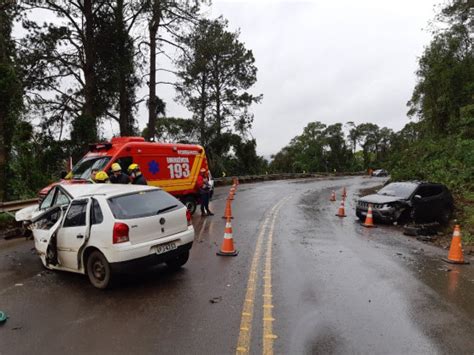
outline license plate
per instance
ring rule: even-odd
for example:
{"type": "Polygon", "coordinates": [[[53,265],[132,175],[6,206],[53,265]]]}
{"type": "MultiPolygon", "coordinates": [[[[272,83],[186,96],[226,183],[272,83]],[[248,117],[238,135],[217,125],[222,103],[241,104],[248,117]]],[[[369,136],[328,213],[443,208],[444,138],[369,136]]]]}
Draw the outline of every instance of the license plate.
{"type": "Polygon", "coordinates": [[[155,253],[158,254],[162,254],[167,252],[173,250],[177,249],[177,246],[175,242],[170,242],[172,243],[168,243],[156,246],[155,249],[155,253]]]}
{"type": "Polygon", "coordinates": [[[361,212],[362,215],[365,216],[367,215],[367,212],[361,212]]]}

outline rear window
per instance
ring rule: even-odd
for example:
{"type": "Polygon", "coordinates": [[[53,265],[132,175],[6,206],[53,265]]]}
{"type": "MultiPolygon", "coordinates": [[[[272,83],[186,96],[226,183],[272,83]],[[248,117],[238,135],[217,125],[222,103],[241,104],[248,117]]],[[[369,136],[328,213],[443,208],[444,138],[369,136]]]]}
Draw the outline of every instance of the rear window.
{"type": "Polygon", "coordinates": [[[151,216],[177,209],[183,207],[182,203],[166,192],[161,190],[153,190],[149,191],[144,191],[112,198],[108,199],[108,203],[115,218],[118,219],[131,219],[151,216]]]}

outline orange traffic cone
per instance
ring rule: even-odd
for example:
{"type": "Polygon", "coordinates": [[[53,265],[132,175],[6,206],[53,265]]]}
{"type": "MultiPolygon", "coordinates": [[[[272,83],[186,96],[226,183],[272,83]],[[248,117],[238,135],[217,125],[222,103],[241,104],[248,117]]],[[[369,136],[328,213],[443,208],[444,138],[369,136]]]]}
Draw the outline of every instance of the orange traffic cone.
{"type": "Polygon", "coordinates": [[[330,201],[336,201],[336,195],[334,189],[331,194],[330,201]]]}
{"type": "Polygon", "coordinates": [[[442,259],[443,261],[454,264],[469,264],[469,262],[464,260],[462,249],[461,238],[461,232],[460,227],[459,225],[455,225],[450,248],[447,259],[445,258],[442,259]]]}
{"type": "Polygon", "coordinates": [[[370,228],[375,227],[374,222],[373,224],[372,206],[373,205],[369,204],[368,211],[366,217],[365,222],[361,224],[362,226],[370,228]]]}
{"type": "Polygon", "coordinates": [[[230,200],[234,200],[235,192],[235,188],[233,187],[231,187],[229,191],[229,198],[230,200]]]}
{"type": "Polygon", "coordinates": [[[347,196],[346,188],[344,187],[343,186],[342,197],[344,200],[347,196]]]}
{"type": "Polygon", "coordinates": [[[229,217],[226,222],[226,223],[223,242],[221,248],[216,254],[220,256],[236,256],[238,253],[234,246],[233,241],[232,231],[231,220],[229,217]]]}
{"type": "Polygon", "coordinates": [[[341,217],[346,217],[345,212],[344,203],[344,199],[342,199],[341,202],[341,204],[338,210],[338,214],[337,212],[336,216],[341,217]]]}
{"type": "Polygon", "coordinates": [[[233,219],[231,207],[231,199],[227,199],[226,204],[226,206],[224,216],[222,216],[222,218],[227,219],[233,219]]]}

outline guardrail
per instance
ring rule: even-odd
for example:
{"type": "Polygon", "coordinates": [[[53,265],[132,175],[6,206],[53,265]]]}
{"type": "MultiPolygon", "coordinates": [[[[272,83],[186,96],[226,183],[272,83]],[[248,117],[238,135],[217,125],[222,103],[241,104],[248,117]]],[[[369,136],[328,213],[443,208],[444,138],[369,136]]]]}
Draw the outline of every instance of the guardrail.
{"type": "Polygon", "coordinates": [[[23,200],[4,202],[0,202],[0,213],[5,213],[17,211],[23,208],[27,207],[32,206],[38,203],[38,198],[34,198],[34,199],[23,200]]]}
{"type": "MultiPolygon", "coordinates": [[[[277,180],[306,178],[326,178],[328,177],[364,175],[364,172],[359,172],[355,173],[285,173],[277,174],[255,175],[238,176],[239,182],[242,183],[246,183],[277,180]]],[[[33,199],[23,200],[4,202],[0,202],[0,213],[5,213],[17,211],[23,208],[38,204],[38,198],[33,199]]],[[[214,179],[216,186],[231,185],[235,176],[230,176],[228,177],[222,177],[214,179]]]]}
{"type": "MultiPolygon", "coordinates": [[[[323,178],[343,176],[355,176],[366,175],[366,172],[336,173],[329,173],[321,172],[319,173],[283,173],[277,174],[255,175],[239,176],[237,177],[240,183],[248,183],[265,181],[280,180],[290,179],[311,178],[323,178]]],[[[216,186],[220,186],[232,184],[235,176],[226,177],[214,178],[215,184],[216,186]]]]}

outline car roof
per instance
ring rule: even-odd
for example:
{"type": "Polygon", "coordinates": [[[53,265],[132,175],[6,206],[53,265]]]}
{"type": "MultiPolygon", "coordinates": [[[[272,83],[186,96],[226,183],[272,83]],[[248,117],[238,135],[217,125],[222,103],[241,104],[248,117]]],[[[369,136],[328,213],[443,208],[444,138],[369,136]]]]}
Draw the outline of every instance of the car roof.
{"type": "Polygon", "coordinates": [[[98,195],[103,195],[107,197],[119,195],[126,193],[130,193],[148,190],[159,189],[159,188],[153,186],[139,185],[111,184],[63,184],[59,185],[72,197],[75,198],[83,196],[98,195]]]}

